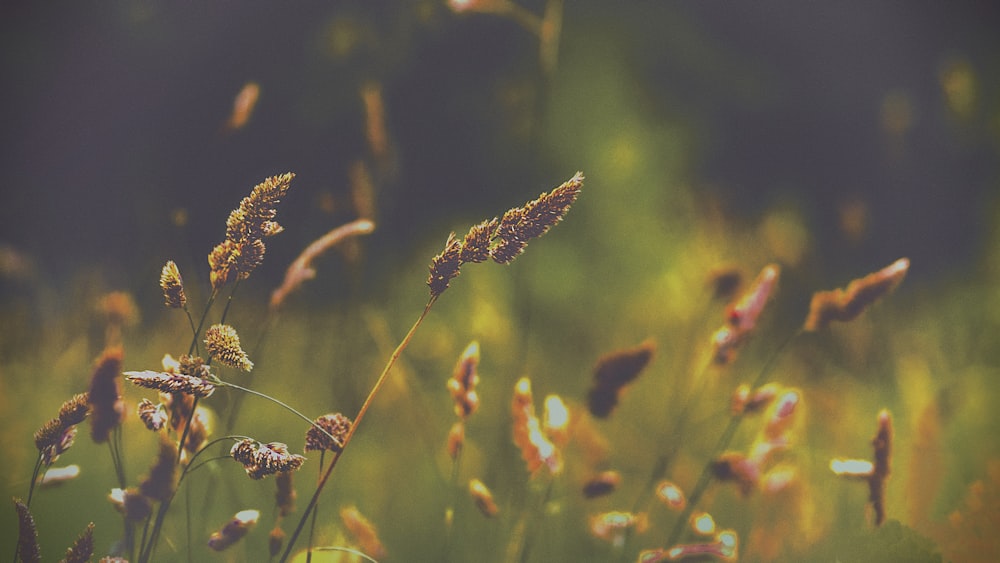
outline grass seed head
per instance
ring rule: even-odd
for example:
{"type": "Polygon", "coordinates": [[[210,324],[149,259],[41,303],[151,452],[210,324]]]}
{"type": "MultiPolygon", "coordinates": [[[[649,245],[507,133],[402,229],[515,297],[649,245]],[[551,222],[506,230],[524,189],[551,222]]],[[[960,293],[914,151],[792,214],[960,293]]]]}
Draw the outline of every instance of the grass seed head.
{"type": "Polygon", "coordinates": [[[182,278],[178,268],[175,262],[171,260],[166,262],[161,271],[160,284],[163,293],[166,306],[170,308],[182,308],[186,306],[187,301],[182,278]]]}
{"type": "Polygon", "coordinates": [[[340,413],[334,413],[321,416],[314,420],[314,425],[307,430],[305,440],[305,451],[323,451],[340,452],[343,448],[347,435],[350,431],[352,423],[349,418],[340,413]]]}
{"type": "Polygon", "coordinates": [[[813,332],[821,330],[835,321],[847,322],[856,318],[880,298],[892,292],[904,280],[909,268],[909,259],[901,258],[892,264],[876,272],[850,282],[846,289],[838,289],[816,292],[812,298],[808,315],[803,327],[806,332],[813,332]]]}
{"type": "Polygon", "coordinates": [[[230,367],[248,372],[252,370],[253,364],[241,347],[240,341],[237,331],[232,326],[225,324],[215,324],[205,331],[205,346],[211,357],[230,367]]]}
{"type": "Polygon", "coordinates": [[[80,536],[76,539],[71,547],[67,549],[66,554],[61,563],[87,563],[90,561],[94,551],[93,537],[94,523],[91,521],[80,536]]]}
{"type": "Polygon", "coordinates": [[[33,517],[27,505],[23,503],[20,499],[15,498],[14,501],[18,517],[18,531],[17,550],[21,561],[24,563],[39,563],[41,559],[36,527],[33,517]]]}
{"type": "Polygon", "coordinates": [[[215,551],[221,551],[231,546],[244,537],[256,524],[259,519],[260,515],[259,511],[253,509],[240,511],[218,531],[212,533],[208,541],[208,546],[215,551]]]}

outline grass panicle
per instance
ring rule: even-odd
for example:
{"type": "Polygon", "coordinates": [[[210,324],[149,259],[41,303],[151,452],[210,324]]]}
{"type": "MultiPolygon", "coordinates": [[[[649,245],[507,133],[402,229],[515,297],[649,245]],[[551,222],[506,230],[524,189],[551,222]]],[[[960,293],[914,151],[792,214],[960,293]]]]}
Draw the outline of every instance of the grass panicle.
{"type": "Polygon", "coordinates": [[[241,347],[239,335],[233,326],[221,323],[213,325],[206,330],[204,343],[211,358],[220,362],[226,366],[248,372],[253,369],[253,363],[241,347]]]}

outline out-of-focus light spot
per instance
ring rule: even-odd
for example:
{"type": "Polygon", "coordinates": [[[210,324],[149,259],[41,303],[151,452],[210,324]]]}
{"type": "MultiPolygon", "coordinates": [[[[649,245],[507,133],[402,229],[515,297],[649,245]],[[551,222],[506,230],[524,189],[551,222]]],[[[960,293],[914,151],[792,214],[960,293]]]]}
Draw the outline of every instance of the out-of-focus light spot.
{"type": "Polygon", "coordinates": [[[704,511],[699,513],[695,513],[691,518],[691,528],[697,533],[703,535],[710,535],[714,533],[716,526],[713,517],[704,511]]]}
{"type": "Polygon", "coordinates": [[[843,236],[849,241],[853,243],[861,242],[867,235],[869,220],[869,209],[867,203],[859,199],[851,199],[841,202],[838,208],[838,222],[839,229],[843,236]]]}
{"type": "Polygon", "coordinates": [[[904,92],[900,91],[893,91],[884,96],[881,109],[881,125],[884,132],[894,137],[900,137],[906,134],[912,127],[914,120],[914,113],[910,96],[904,92]]]}
{"type": "Polygon", "coordinates": [[[776,258],[780,261],[793,266],[799,263],[808,245],[808,232],[799,213],[791,208],[782,208],[771,211],[765,218],[760,228],[761,235],[776,258]]]}
{"type": "Polygon", "coordinates": [[[976,110],[978,95],[978,88],[977,79],[972,65],[966,60],[959,59],[949,61],[944,64],[939,77],[942,89],[945,96],[947,106],[953,115],[962,120],[969,120],[973,118],[976,110]]]}
{"type": "Polygon", "coordinates": [[[182,227],[186,225],[189,217],[186,208],[175,208],[171,213],[170,218],[172,223],[177,227],[182,227]]]}
{"type": "Polygon", "coordinates": [[[845,477],[862,478],[866,479],[871,476],[874,471],[874,466],[872,462],[867,460],[847,459],[833,459],[830,463],[830,468],[836,475],[845,477]]]}

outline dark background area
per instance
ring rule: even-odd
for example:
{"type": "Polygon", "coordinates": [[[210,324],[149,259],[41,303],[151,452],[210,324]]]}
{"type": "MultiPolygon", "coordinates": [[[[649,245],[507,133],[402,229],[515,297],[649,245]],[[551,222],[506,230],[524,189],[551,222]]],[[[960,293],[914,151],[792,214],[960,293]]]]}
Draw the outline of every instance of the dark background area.
{"type": "MultiPolygon", "coordinates": [[[[291,170],[299,176],[281,214],[282,223],[300,225],[279,242],[287,255],[353,214],[345,204],[350,164],[367,153],[359,86],[369,80],[381,83],[394,150],[391,172],[379,185],[379,231],[371,240],[373,254],[391,261],[442,230],[439,224],[509,206],[548,188],[570,173],[552,154],[560,132],[544,131],[541,139],[511,131],[517,119],[537,122],[541,101],[536,38],[506,19],[480,14],[457,16],[441,4],[425,2],[304,3],[279,12],[259,3],[178,4],[150,1],[97,3],[5,3],[0,19],[3,134],[0,149],[0,242],[28,259],[57,288],[83,267],[106,271],[113,286],[132,286],[184,247],[197,262],[222,235],[222,221],[235,202],[265,176],[291,170]],[[227,133],[222,129],[237,91],[251,79],[261,85],[261,98],[246,129],[227,133]],[[182,229],[171,221],[179,208],[188,216],[182,229]],[[321,211],[321,197],[333,197],[333,210],[321,211]]],[[[614,51],[624,62],[624,73],[643,94],[641,110],[649,121],[682,125],[689,144],[688,180],[696,191],[717,199],[734,218],[751,216],[787,198],[802,209],[817,240],[817,249],[834,268],[851,262],[861,250],[836,238],[836,208],[851,199],[862,200],[872,219],[863,252],[888,256],[902,239],[924,274],[974,269],[998,189],[997,151],[1000,126],[1000,19],[990,2],[767,2],[634,3],[574,2],[566,4],[559,64],[576,65],[589,47],[614,51]],[[955,60],[973,70],[975,81],[972,114],[949,114],[941,76],[955,60]],[[883,127],[886,100],[896,100],[903,124],[894,138],[883,127]]],[[[526,8],[541,12],[542,2],[526,3],[526,8]]]]}

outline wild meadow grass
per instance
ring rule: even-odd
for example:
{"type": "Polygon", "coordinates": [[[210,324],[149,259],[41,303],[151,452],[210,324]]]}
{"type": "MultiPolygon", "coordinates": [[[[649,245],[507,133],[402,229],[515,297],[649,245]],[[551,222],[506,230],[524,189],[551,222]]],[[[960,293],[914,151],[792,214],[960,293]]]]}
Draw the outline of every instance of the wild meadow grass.
{"type": "MultiPolygon", "coordinates": [[[[436,239],[413,242],[418,254],[387,259],[367,254],[366,236],[378,231],[374,178],[392,153],[378,83],[360,88],[370,154],[350,170],[356,216],[294,252],[275,250],[274,237],[306,227],[283,219],[282,203],[319,180],[285,173],[263,179],[218,220],[219,239],[180,243],[135,287],[108,288],[81,274],[74,293],[55,300],[40,281],[36,304],[4,311],[0,396],[6,492],[12,503],[0,519],[7,556],[16,561],[596,561],[993,561],[1000,551],[992,531],[1000,517],[1000,451],[991,430],[999,425],[997,289],[984,282],[1000,265],[1000,238],[984,250],[987,272],[967,280],[921,283],[921,263],[859,250],[856,271],[830,271],[795,206],[774,205],[746,223],[729,218],[712,198],[681,187],[675,163],[662,161],[654,148],[671,144],[632,115],[573,116],[580,98],[547,107],[548,96],[587,91],[584,73],[556,78],[563,3],[549,0],[540,16],[509,2],[449,2],[451,11],[497,14],[527,31],[538,44],[539,122],[588,140],[583,154],[556,156],[588,171],[587,177],[544,165],[544,184],[511,190],[540,196],[429,228],[436,239]],[[605,138],[606,119],[625,122],[623,138],[605,138]],[[363,260],[376,265],[369,272],[350,271],[363,260]]],[[[226,132],[245,127],[262,88],[250,81],[237,96],[226,132]]],[[[529,140],[541,154],[543,141],[536,131],[529,140]]]]}
{"type": "MultiPolygon", "coordinates": [[[[106,346],[90,364],[90,376],[53,379],[67,393],[64,402],[22,412],[7,433],[35,426],[33,463],[22,445],[12,466],[28,469],[18,481],[15,559],[34,562],[58,540],[70,546],[66,560],[203,560],[211,556],[239,560],[497,560],[770,560],[826,554],[935,560],[946,538],[930,517],[933,499],[919,479],[942,482],[946,463],[943,400],[897,374],[921,369],[913,355],[897,356],[893,348],[912,346],[912,325],[893,330],[879,307],[903,282],[911,265],[906,258],[813,295],[796,324],[773,318],[785,271],[773,262],[751,277],[740,265],[704,270],[684,331],[655,332],[641,341],[593,349],[576,347],[573,324],[553,323],[563,334],[543,336],[546,320],[516,321],[510,278],[477,277],[475,262],[515,268],[527,244],[561,221],[578,197],[587,197],[582,174],[495,218],[474,224],[462,237],[451,233],[428,267],[426,301],[398,341],[397,315],[370,305],[329,318],[300,309],[303,318],[290,320],[278,314],[303,283],[312,283],[311,260],[335,244],[373,231],[371,222],[345,225],[291,263],[285,281],[254,317],[238,314],[246,305],[237,290],[264,261],[264,239],[281,231],[275,216],[295,177],[289,174],[264,179],[230,214],[222,241],[209,255],[203,306],[186,294],[197,276],[167,259],[158,279],[164,305],[174,316],[146,338],[130,338],[137,306],[126,292],[101,298],[97,336],[106,346]],[[435,321],[433,306],[462,291],[468,293],[435,321]],[[73,510],[58,497],[72,491],[73,510]],[[536,330],[539,337],[524,340],[521,330],[536,330]]],[[[953,526],[978,526],[976,514],[997,483],[983,480],[951,517],[953,526]]],[[[78,363],[93,347],[72,345],[46,367],[85,371],[78,363]]],[[[539,276],[546,263],[530,264],[539,276]]]]}

